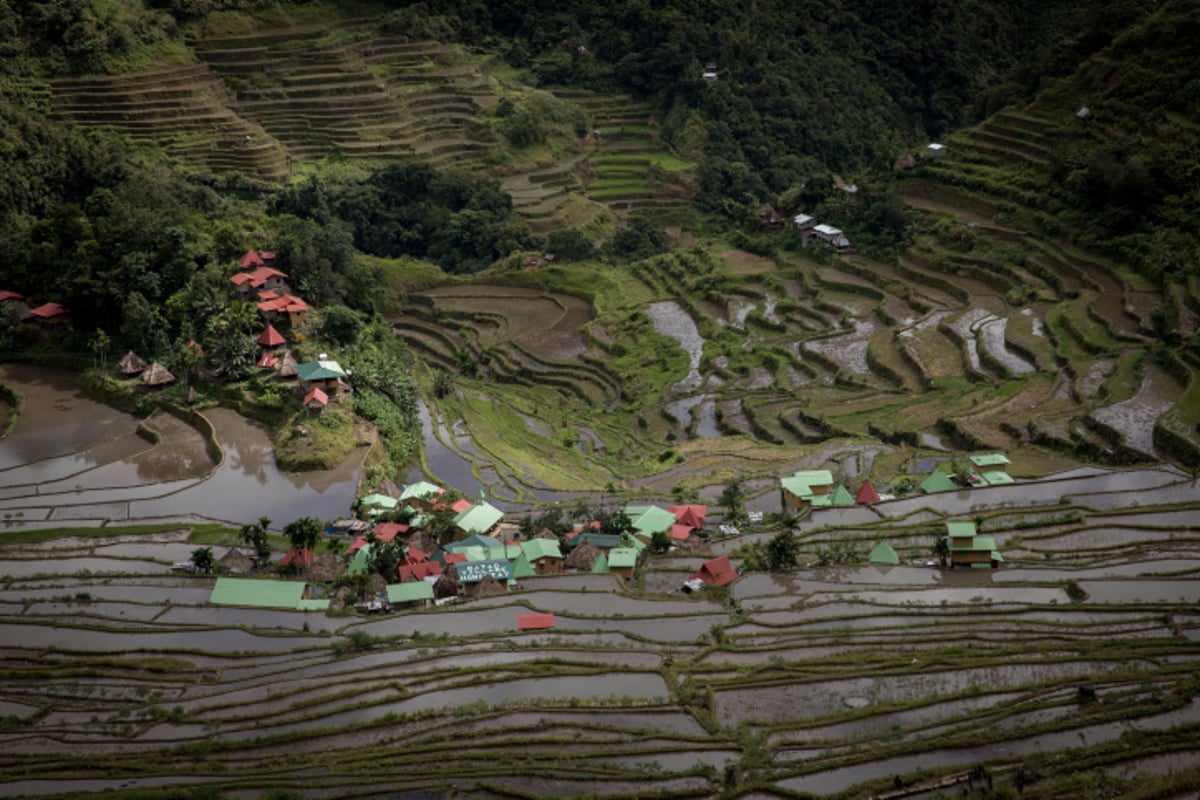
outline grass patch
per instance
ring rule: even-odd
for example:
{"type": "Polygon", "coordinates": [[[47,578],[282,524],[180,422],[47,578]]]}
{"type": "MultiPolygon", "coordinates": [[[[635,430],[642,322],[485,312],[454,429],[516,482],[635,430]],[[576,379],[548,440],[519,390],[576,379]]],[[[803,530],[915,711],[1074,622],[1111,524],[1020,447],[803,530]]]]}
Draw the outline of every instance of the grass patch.
{"type": "Polygon", "coordinates": [[[355,447],[354,422],[348,413],[332,405],[319,417],[311,417],[304,411],[298,413],[289,420],[276,436],[274,443],[276,458],[281,469],[298,472],[316,469],[331,469],[342,463],[355,447]]]}

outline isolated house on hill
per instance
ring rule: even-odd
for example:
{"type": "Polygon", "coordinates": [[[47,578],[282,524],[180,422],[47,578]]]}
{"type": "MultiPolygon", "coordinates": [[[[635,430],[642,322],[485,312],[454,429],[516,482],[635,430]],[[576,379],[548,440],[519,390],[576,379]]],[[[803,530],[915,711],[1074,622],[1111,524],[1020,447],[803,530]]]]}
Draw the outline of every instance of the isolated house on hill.
{"type": "Polygon", "coordinates": [[[244,269],[253,269],[266,266],[273,266],[276,259],[276,252],[251,249],[245,252],[238,260],[238,265],[244,269]]]}
{"type": "Polygon", "coordinates": [[[824,224],[818,224],[813,227],[813,232],[816,238],[833,248],[835,251],[840,253],[849,251],[851,247],[849,240],[840,229],[824,224]]]}
{"type": "Polygon", "coordinates": [[[42,328],[48,329],[69,327],[71,322],[70,314],[64,306],[56,302],[49,302],[28,311],[27,319],[42,328]]]}
{"type": "Polygon", "coordinates": [[[296,373],[304,389],[319,388],[328,393],[336,391],[340,381],[349,376],[336,361],[328,359],[322,359],[297,365],[296,373]]]}
{"type": "Polygon", "coordinates": [[[285,339],[272,325],[268,324],[257,340],[257,344],[268,351],[279,347],[286,343],[285,339]]]}
{"type": "Polygon", "coordinates": [[[329,397],[321,388],[312,388],[305,396],[302,403],[311,416],[319,416],[324,412],[329,402],[329,397]]]}

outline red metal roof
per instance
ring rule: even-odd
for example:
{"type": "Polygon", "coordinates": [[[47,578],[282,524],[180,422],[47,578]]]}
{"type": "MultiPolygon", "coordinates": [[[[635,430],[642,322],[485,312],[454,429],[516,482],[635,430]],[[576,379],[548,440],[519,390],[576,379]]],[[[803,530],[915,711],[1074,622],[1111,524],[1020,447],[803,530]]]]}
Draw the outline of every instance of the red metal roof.
{"type": "Polygon", "coordinates": [[[668,510],[675,515],[677,523],[689,526],[693,531],[702,527],[706,514],[706,506],[702,505],[674,505],[668,507],[668,510]]]}
{"type": "Polygon", "coordinates": [[[367,540],[365,536],[358,536],[347,548],[346,553],[347,557],[355,553],[367,544],[367,540]]]}
{"type": "Polygon", "coordinates": [[[327,406],[329,401],[328,395],[321,388],[314,388],[303,398],[303,404],[307,407],[313,400],[323,406],[327,406]]]}
{"type": "Polygon", "coordinates": [[[463,498],[454,502],[450,507],[453,512],[460,513],[473,505],[471,501],[463,498]]]}
{"type": "Polygon", "coordinates": [[[264,368],[273,368],[278,363],[279,359],[277,356],[272,353],[264,353],[257,363],[257,366],[264,368]]]}
{"type": "Polygon", "coordinates": [[[265,266],[267,262],[274,262],[276,255],[274,252],[249,249],[238,261],[239,265],[245,268],[265,266]]]}
{"type": "Polygon", "coordinates": [[[864,483],[857,494],[855,502],[858,504],[870,504],[879,502],[880,498],[875,488],[869,478],[864,483]]]}
{"type": "Polygon", "coordinates": [[[692,576],[712,585],[722,586],[731,583],[739,577],[728,556],[722,556],[704,563],[699,571],[692,576]]]}
{"type": "Polygon", "coordinates": [[[526,614],[517,614],[517,630],[531,630],[548,629],[554,627],[554,615],[551,613],[530,613],[526,614]]]}
{"type": "Polygon", "coordinates": [[[24,296],[17,292],[9,290],[0,290],[0,302],[3,302],[11,300],[22,300],[24,296]]]}
{"type": "Polygon", "coordinates": [[[670,538],[674,540],[686,540],[690,536],[692,529],[690,526],[683,524],[677,524],[671,526],[669,533],[670,538]]]}
{"type": "Polygon", "coordinates": [[[436,562],[423,562],[415,564],[402,564],[398,567],[397,572],[398,576],[402,582],[413,580],[423,580],[428,577],[436,577],[443,574],[442,566],[436,562]]]}
{"type": "Polygon", "coordinates": [[[314,556],[313,552],[306,548],[296,549],[294,548],[286,553],[280,562],[280,566],[285,566],[294,565],[300,568],[306,568],[310,566],[313,560],[314,556]]]}
{"type": "Polygon", "coordinates": [[[31,315],[44,319],[49,319],[66,314],[66,309],[60,304],[56,302],[49,302],[29,311],[31,315]]]}
{"type": "Polygon", "coordinates": [[[281,345],[285,343],[284,337],[272,326],[268,325],[261,335],[257,339],[258,344],[265,347],[272,347],[281,345]]]}
{"type": "Polygon", "coordinates": [[[394,540],[398,534],[406,533],[409,529],[409,525],[401,523],[389,522],[377,523],[374,529],[377,540],[385,542],[390,542],[394,540]]]}
{"type": "Polygon", "coordinates": [[[464,563],[468,560],[465,553],[456,553],[448,552],[444,554],[444,560],[446,564],[464,563]]]}
{"type": "Polygon", "coordinates": [[[409,545],[406,555],[406,563],[412,564],[423,563],[427,561],[429,556],[417,547],[409,545]]]}

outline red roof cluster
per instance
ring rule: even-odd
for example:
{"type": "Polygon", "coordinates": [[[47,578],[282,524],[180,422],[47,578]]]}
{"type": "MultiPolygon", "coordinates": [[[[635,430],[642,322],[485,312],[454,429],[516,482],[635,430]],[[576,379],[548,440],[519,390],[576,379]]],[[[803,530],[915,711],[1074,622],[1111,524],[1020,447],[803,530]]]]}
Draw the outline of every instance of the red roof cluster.
{"type": "MultiPolygon", "coordinates": [[[[277,312],[282,313],[294,313],[302,311],[306,311],[308,307],[305,301],[298,297],[285,294],[261,301],[256,304],[257,308],[261,311],[265,313],[277,312]]],[[[266,292],[262,294],[275,294],[270,292],[266,292]]]]}
{"type": "Polygon", "coordinates": [[[377,524],[374,529],[377,540],[384,542],[391,542],[395,539],[397,535],[405,533],[409,530],[409,525],[401,523],[389,522],[383,522],[377,524]]]}
{"type": "Polygon", "coordinates": [[[445,552],[444,556],[444,560],[447,565],[467,562],[467,557],[466,553],[445,552]]]}
{"type": "Polygon", "coordinates": [[[283,280],[287,279],[287,274],[272,267],[261,266],[250,272],[240,272],[231,277],[231,282],[238,287],[248,286],[253,289],[260,289],[273,277],[277,277],[283,280]]]}
{"type": "Polygon", "coordinates": [[[244,268],[258,267],[265,266],[274,262],[276,257],[274,252],[250,249],[238,260],[239,265],[244,268]]]}
{"type": "Polygon", "coordinates": [[[722,586],[734,582],[739,576],[728,556],[722,556],[704,563],[698,572],[691,576],[711,585],[722,586]]]}
{"type": "Polygon", "coordinates": [[[437,577],[443,574],[442,566],[436,562],[424,562],[413,564],[400,564],[397,569],[397,574],[401,582],[423,580],[428,577],[437,577]]]}

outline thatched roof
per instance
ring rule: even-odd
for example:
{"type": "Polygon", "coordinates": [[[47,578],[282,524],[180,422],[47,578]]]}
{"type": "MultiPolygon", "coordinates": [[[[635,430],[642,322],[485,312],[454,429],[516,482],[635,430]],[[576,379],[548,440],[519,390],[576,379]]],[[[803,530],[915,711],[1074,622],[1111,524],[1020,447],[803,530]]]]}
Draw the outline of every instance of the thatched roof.
{"type": "Polygon", "coordinates": [[[454,574],[452,569],[439,577],[433,588],[435,597],[439,599],[450,597],[457,597],[459,594],[459,585],[454,574]]]}
{"type": "Polygon", "coordinates": [[[584,571],[591,570],[596,560],[601,553],[600,549],[595,545],[590,542],[585,542],[575,547],[565,560],[564,564],[567,569],[574,569],[584,571]]]}
{"type": "Polygon", "coordinates": [[[154,362],[150,367],[143,372],[141,378],[143,384],[152,387],[165,385],[174,382],[176,377],[159,362],[154,362]]]}
{"type": "Polygon", "coordinates": [[[319,556],[313,561],[309,569],[309,578],[314,582],[326,583],[334,581],[345,572],[345,566],[337,556],[330,553],[326,553],[319,556]]]}
{"type": "Polygon", "coordinates": [[[117,368],[120,373],[127,376],[131,376],[139,374],[147,368],[147,363],[131,350],[118,362],[117,368]]]}
{"type": "Polygon", "coordinates": [[[250,556],[240,551],[235,548],[231,548],[218,560],[217,565],[227,571],[233,573],[248,573],[253,569],[254,563],[254,559],[250,556]]]}
{"type": "Polygon", "coordinates": [[[558,536],[548,529],[544,528],[536,534],[533,538],[538,539],[544,539],[558,541],[558,536]]]}
{"type": "Polygon", "coordinates": [[[475,595],[478,597],[490,596],[504,594],[507,592],[507,587],[491,575],[486,575],[476,586],[475,595]]]}
{"type": "Polygon", "coordinates": [[[278,377],[283,378],[293,378],[297,376],[297,369],[298,365],[293,355],[288,351],[283,354],[275,369],[278,377]]]}

